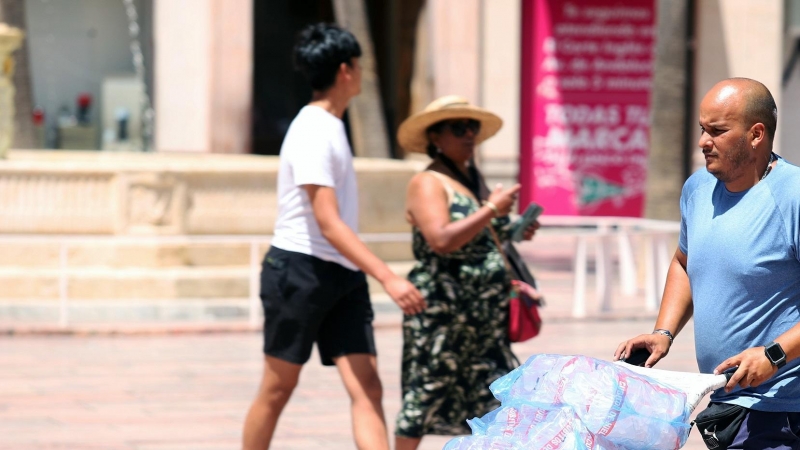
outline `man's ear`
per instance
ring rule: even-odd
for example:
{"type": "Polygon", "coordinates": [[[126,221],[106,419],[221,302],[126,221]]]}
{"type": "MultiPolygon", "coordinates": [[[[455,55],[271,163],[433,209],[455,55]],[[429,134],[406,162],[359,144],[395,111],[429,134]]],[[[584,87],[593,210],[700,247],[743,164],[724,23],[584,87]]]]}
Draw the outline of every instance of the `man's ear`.
{"type": "Polygon", "coordinates": [[[343,81],[345,81],[348,74],[346,69],[346,65],[345,63],[341,63],[336,72],[335,77],[334,84],[337,85],[343,81]]]}
{"type": "Polygon", "coordinates": [[[750,135],[751,147],[757,147],[760,142],[766,139],[766,129],[763,123],[758,122],[751,127],[750,131],[750,135]]]}
{"type": "Polygon", "coordinates": [[[350,77],[350,72],[348,64],[344,62],[341,62],[337,72],[337,76],[350,77]]]}

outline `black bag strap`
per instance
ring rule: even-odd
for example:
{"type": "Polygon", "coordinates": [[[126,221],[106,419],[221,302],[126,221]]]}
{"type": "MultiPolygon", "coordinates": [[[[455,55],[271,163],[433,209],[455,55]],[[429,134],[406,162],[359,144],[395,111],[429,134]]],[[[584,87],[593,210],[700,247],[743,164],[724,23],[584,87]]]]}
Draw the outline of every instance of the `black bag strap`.
{"type": "Polygon", "coordinates": [[[507,261],[519,279],[535,288],[538,288],[535,278],[526,265],[514,245],[510,240],[503,243],[502,249],[505,253],[507,261]]]}

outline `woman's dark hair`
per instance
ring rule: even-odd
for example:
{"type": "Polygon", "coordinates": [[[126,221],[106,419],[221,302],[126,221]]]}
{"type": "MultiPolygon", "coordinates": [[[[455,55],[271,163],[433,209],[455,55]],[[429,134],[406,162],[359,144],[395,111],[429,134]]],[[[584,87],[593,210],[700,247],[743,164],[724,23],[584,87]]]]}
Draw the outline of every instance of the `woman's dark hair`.
{"type": "MultiPolygon", "coordinates": [[[[429,126],[426,130],[426,137],[430,133],[439,134],[443,131],[444,127],[448,120],[443,120],[429,126]]],[[[426,148],[426,152],[431,159],[436,159],[439,153],[437,148],[430,140],[426,148]]]]}
{"type": "Polygon", "coordinates": [[[318,23],[306,27],[300,34],[294,49],[294,62],[297,69],[307,77],[313,90],[320,91],[328,89],[335,83],[336,75],[341,63],[352,64],[351,59],[362,56],[361,48],[355,37],[350,32],[332,24],[318,23]]]}

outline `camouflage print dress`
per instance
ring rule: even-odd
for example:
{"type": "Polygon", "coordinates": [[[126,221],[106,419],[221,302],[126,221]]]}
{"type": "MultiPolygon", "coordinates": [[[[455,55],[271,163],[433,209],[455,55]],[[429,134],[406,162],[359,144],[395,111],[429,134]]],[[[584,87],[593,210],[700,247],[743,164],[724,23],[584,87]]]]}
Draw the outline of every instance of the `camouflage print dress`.
{"type": "MultiPolygon", "coordinates": [[[[418,438],[426,434],[453,435],[471,433],[466,420],[486,413],[500,405],[488,389],[490,383],[517,367],[519,363],[511,351],[507,334],[509,278],[501,255],[490,232],[486,228],[470,242],[458,250],[443,256],[433,252],[418,229],[413,228],[413,250],[417,262],[408,277],[426,299],[428,308],[419,315],[406,315],[403,322],[402,407],[397,419],[396,434],[403,437],[418,438]]],[[[448,186],[450,197],[450,221],[456,221],[476,212],[479,206],[472,197],[454,191],[448,186]]],[[[493,225],[500,239],[507,239],[508,217],[494,219],[493,225]]]]}

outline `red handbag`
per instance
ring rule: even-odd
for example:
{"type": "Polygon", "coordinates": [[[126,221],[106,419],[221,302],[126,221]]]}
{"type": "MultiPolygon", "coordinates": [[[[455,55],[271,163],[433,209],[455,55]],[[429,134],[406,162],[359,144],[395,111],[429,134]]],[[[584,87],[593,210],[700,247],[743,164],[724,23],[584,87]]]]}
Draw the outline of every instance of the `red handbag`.
{"type": "Polygon", "coordinates": [[[541,329],[542,321],[538,309],[542,305],[541,300],[534,299],[520,288],[519,284],[524,282],[514,280],[510,295],[508,334],[511,342],[522,342],[530,339],[538,335],[541,329]]]}
{"type": "MultiPolygon", "coordinates": [[[[512,287],[509,297],[509,311],[508,334],[511,342],[522,342],[530,339],[538,335],[541,329],[542,321],[538,309],[543,303],[542,297],[538,294],[535,298],[528,293],[536,293],[536,289],[532,286],[518,279],[512,280],[512,287]]],[[[509,262],[509,260],[495,231],[490,225],[488,228],[504,261],[507,270],[512,274],[516,274],[509,262]]]]}

